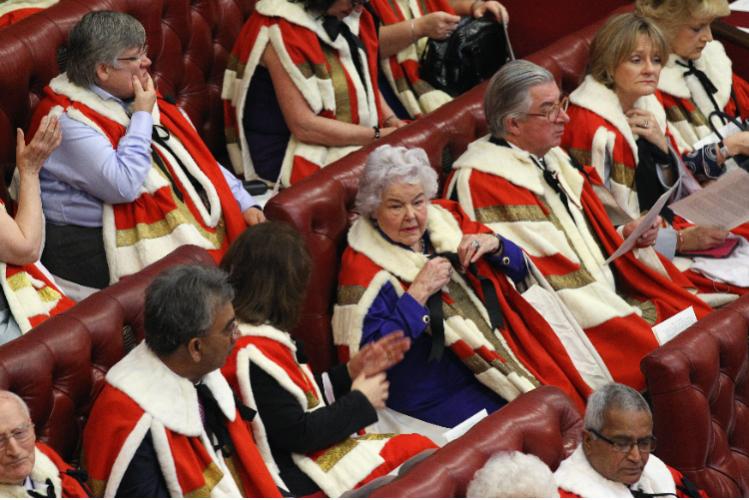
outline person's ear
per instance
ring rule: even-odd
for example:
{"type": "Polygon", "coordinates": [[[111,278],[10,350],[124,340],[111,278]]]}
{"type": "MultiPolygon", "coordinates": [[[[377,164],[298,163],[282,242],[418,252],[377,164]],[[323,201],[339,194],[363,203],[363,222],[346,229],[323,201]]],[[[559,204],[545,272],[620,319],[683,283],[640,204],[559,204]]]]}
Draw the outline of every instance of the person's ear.
{"type": "Polygon", "coordinates": [[[584,429],[582,432],[582,445],[585,451],[589,451],[591,444],[592,446],[593,437],[592,433],[587,430],[584,429]]]}
{"type": "Polygon", "coordinates": [[[197,363],[202,360],[202,342],[199,337],[191,338],[187,345],[187,349],[190,356],[193,361],[197,363]]]}
{"type": "Polygon", "coordinates": [[[95,67],[95,75],[98,82],[105,82],[109,79],[111,67],[104,63],[98,63],[95,67]]]}
{"type": "Polygon", "coordinates": [[[510,115],[505,118],[504,123],[504,128],[507,134],[512,135],[519,135],[520,131],[520,120],[519,116],[515,115],[510,115]]]}

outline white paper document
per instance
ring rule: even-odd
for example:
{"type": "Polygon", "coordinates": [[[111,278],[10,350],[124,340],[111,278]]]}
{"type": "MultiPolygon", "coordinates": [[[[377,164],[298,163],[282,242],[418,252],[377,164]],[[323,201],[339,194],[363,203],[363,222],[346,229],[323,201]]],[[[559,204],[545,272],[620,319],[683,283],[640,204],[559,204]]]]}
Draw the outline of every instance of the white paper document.
{"type": "Polygon", "coordinates": [[[741,169],[736,169],[723,175],[717,180],[703,189],[669,205],[672,211],[697,225],[714,227],[729,230],[749,221],[749,173],[741,169]]]}
{"type": "Polygon", "coordinates": [[[485,409],[483,409],[444,433],[444,437],[447,442],[453,441],[464,434],[484,418],[489,415],[485,409]]]}
{"type": "Polygon", "coordinates": [[[693,324],[697,322],[696,315],[692,306],[691,306],[680,312],[668,319],[652,327],[652,330],[660,344],[662,345],[674,338],[693,324]]]}
{"type": "Polygon", "coordinates": [[[652,227],[655,221],[675,190],[679,186],[681,181],[679,180],[667,191],[661,195],[655,203],[643,218],[635,230],[626,238],[622,244],[604,263],[607,264],[630,251],[635,247],[637,239],[644,233],[652,227]]]}
{"type": "Polygon", "coordinates": [[[732,11],[738,11],[749,12],[749,0],[737,0],[733,2],[731,2],[730,7],[732,11]]]}

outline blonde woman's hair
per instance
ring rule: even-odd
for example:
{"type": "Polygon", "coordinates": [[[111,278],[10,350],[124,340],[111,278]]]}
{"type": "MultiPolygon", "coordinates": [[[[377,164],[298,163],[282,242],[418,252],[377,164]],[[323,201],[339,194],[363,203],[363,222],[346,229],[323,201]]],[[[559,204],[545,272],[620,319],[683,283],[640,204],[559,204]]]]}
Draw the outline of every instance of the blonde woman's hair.
{"type": "Polygon", "coordinates": [[[636,0],[636,13],[653,19],[665,33],[669,40],[673,38],[681,27],[695,20],[710,20],[720,17],[729,16],[730,10],[728,0],[636,0]]]}
{"type": "Polygon", "coordinates": [[[588,73],[596,80],[610,88],[614,87],[613,75],[618,65],[625,61],[636,48],[639,36],[644,35],[650,40],[654,53],[659,55],[664,65],[669,52],[665,36],[653,21],[633,13],[627,13],[611,17],[596,34],[591,44],[588,68],[588,73]]]}

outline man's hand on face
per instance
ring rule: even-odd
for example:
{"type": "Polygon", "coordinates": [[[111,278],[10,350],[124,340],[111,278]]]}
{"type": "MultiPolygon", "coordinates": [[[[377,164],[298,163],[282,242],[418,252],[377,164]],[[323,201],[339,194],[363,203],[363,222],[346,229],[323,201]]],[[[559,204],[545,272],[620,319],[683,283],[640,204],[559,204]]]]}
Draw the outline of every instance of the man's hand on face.
{"type": "Polygon", "coordinates": [[[132,76],[134,95],[133,112],[141,111],[145,111],[150,114],[153,110],[157,96],[153,81],[151,75],[147,73],[146,76],[145,87],[141,82],[140,78],[136,75],[132,76]]]}

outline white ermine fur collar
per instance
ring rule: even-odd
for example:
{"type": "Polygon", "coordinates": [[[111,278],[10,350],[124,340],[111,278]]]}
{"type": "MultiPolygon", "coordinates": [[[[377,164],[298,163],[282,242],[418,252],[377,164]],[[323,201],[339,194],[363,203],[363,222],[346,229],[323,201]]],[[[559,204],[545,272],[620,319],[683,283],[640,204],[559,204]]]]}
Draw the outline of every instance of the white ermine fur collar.
{"type": "MultiPolygon", "coordinates": [[[[348,242],[351,248],[367,256],[377,265],[406,282],[411,283],[428,259],[425,255],[408,250],[385,240],[382,235],[367,218],[361,217],[353,223],[348,235],[348,242]]],[[[430,204],[428,208],[426,229],[429,233],[432,244],[437,252],[456,252],[463,234],[455,218],[444,208],[430,204]]]]}
{"type": "Polygon", "coordinates": [[[289,333],[280,330],[268,324],[258,325],[249,324],[238,321],[237,323],[239,332],[241,336],[252,336],[268,338],[281,344],[288,348],[291,352],[295,354],[297,350],[296,344],[289,333]]]}
{"type": "MultiPolygon", "coordinates": [[[[69,81],[65,72],[50,80],[49,86],[56,93],[67,97],[74,102],[78,102],[90,108],[96,112],[108,118],[125,127],[129,126],[130,118],[120,103],[114,100],[105,100],[92,91],[81,87],[69,81]]],[[[160,117],[158,106],[154,105],[152,113],[153,121],[154,126],[160,124],[160,117]]]]}
{"type": "MultiPolygon", "coordinates": [[[[570,96],[570,101],[574,104],[595,113],[607,121],[620,132],[633,152],[634,157],[638,158],[638,149],[636,143],[638,137],[633,134],[619,100],[615,92],[596,80],[591,75],[587,75],[582,83],[570,96]]],[[[662,132],[666,133],[666,115],[663,107],[655,96],[651,94],[640,98],[635,102],[633,107],[651,112],[654,116],[662,132]]]]}
{"type": "MultiPolygon", "coordinates": [[[[339,48],[341,44],[348,46],[341,34],[333,43],[325,30],[322,26],[322,18],[314,16],[304,9],[302,3],[294,3],[287,0],[260,0],[255,6],[255,10],[262,15],[269,17],[279,17],[284,19],[293,24],[296,24],[313,32],[324,42],[328,45],[339,48]]],[[[354,12],[343,19],[353,34],[358,35],[359,29],[360,13],[354,12]]]]}
{"type": "MultiPolygon", "coordinates": [[[[501,146],[491,143],[488,135],[471,143],[464,154],[453,165],[453,169],[473,169],[503,178],[515,185],[527,189],[541,197],[544,193],[543,177],[528,152],[517,148],[501,146]]],[[[555,147],[548,151],[544,157],[548,169],[559,174],[559,179],[567,195],[576,206],[581,207],[580,197],[582,192],[584,180],[580,172],[571,165],[569,157],[561,148],[555,147]]]]}
{"type": "MultiPolygon", "coordinates": [[[[36,491],[43,492],[46,496],[46,480],[50,479],[54,489],[55,496],[58,498],[62,497],[62,485],[59,471],[53,462],[43,453],[39,449],[35,447],[35,461],[30,476],[37,488],[36,491]]],[[[0,498],[31,498],[28,494],[27,490],[23,484],[19,485],[0,484],[0,498]]]]}
{"type": "MultiPolygon", "coordinates": [[[[706,117],[713,109],[709,99],[696,78],[692,74],[688,80],[683,76],[687,69],[680,65],[676,64],[676,61],[687,62],[672,53],[661,72],[658,88],[664,92],[680,98],[691,98],[703,113],[707,110],[706,117]]],[[[695,60],[695,67],[705,72],[709,78],[718,90],[714,96],[717,103],[723,108],[729,100],[732,86],[732,63],[721,43],[717,41],[711,41],[705,47],[699,59],[695,60]]]]}
{"type": "MultiPolygon", "coordinates": [[[[622,483],[612,481],[599,474],[589,463],[580,444],[571,456],[561,462],[554,475],[558,487],[562,489],[585,498],[612,498],[633,497],[628,487],[622,483]]],[[[641,476],[640,480],[632,486],[632,489],[638,489],[646,493],[667,493],[675,496],[675,485],[673,477],[665,464],[655,456],[651,454],[641,476]]]]}
{"type": "MultiPolygon", "coordinates": [[[[107,382],[133,399],[142,409],[169,429],[177,433],[188,436],[202,436],[203,427],[199,412],[197,392],[191,381],[174,373],[151,351],[144,341],[110,369],[106,376],[107,382]]],[[[210,390],[227,419],[232,422],[237,414],[233,394],[228,384],[218,369],[204,376],[202,381],[210,390]]]]}

